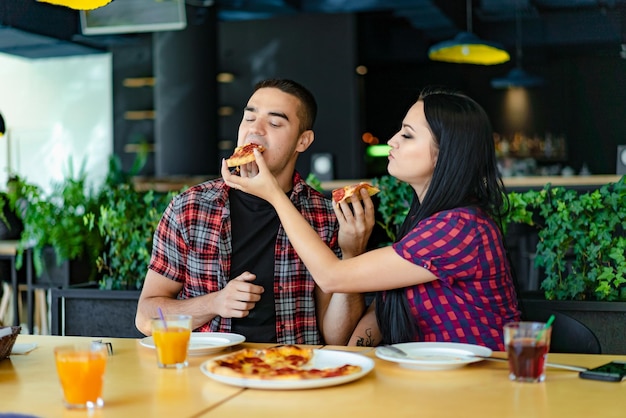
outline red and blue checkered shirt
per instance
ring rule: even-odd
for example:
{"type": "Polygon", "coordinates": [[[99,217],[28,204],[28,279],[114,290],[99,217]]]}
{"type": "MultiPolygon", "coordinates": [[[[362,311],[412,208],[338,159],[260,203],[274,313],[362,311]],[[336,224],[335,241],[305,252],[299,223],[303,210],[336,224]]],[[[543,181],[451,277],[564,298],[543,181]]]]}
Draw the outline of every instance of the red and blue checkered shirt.
{"type": "MultiPolygon", "coordinates": [[[[218,291],[225,287],[230,277],[232,246],[230,208],[228,196],[229,187],[220,178],[194,186],[174,198],[165,211],[154,234],[150,269],[183,285],[178,299],[190,298],[218,291]]],[[[315,305],[315,284],[310,274],[290,243],[282,225],[278,232],[275,247],[274,286],[277,342],[284,344],[319,344],[322,340],[318,329],[315,305]]],[[[338,225],[331,201],[307,185],[299,174],[295,172],[290,200],[339,258],[341,254],[337,237],[338,225]]],[[[231,319],[218,316],[195,331],[201,332],[231,332],[231,319]]]]}
{"type": "Polygon", "coordinates": [[[404,258],[427,269],[438,277],[435,281],[408,287],[405,292],[421,336],[416,336],[415,341],[457,342],[481,345],[504,352],[503,324],[520,319],[515,290],[499,227],[479,208],[461,208],[440,212],[426,219],[393,246],[396,252],[404,258]]]}

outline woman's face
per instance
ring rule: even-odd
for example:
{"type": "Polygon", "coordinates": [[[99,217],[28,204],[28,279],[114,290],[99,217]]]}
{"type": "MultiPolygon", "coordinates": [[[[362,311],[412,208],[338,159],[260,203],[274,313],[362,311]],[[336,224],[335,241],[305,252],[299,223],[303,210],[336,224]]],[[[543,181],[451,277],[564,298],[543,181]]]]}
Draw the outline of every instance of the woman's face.
{"type": "Polygon", "coordinates": [[[402,123],[402,128],[387,142],[391,149],[389,155],[388,171],[390,175],[410,184],[417,190],[424,190],[429,184],[433,174],[438,152],[434,138],[425,117],[423,101],[418,101],[408,111],[402,123]]]}

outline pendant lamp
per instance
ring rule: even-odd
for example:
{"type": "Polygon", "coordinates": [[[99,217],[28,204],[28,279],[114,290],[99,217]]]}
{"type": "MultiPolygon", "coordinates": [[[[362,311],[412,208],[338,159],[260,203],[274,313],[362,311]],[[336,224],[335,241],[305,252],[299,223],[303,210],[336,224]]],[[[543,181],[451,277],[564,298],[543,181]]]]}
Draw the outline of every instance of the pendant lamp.
{"type": "Polygon", "coordinates": [[[542,85],[546,82],[543,78],[536,76],[532,76],[522,69],[522,29],[520,8],[518,0],[516,6],[516,67],[509,71],[509,72],[505,77],[492,79],[491,82],[491,86],[496,89],[519,88],[528,88],[537,87],[542,85]]]}
{"type": "Polygon", "coordinates": [[[467,31],[459,33],[454,39],[438,43],[432,46],[427,53],[431,60],[454,63],[486,65],[494,65],[504,63],[510,61],[510,54],[498,43],[482,40],[472,33],[472,9],[471,0],[466,0],[466,9],[467,31]]]}
{"type": "MultiPolygon", "coordinates": [[[[105,6],[113,0],[36,0],[38,1],[66,7],[78,10],[91,10],[99,8],[105,6]]],[[[119,0],[122,1],[127,1],[125,0],[119,0]]]]}

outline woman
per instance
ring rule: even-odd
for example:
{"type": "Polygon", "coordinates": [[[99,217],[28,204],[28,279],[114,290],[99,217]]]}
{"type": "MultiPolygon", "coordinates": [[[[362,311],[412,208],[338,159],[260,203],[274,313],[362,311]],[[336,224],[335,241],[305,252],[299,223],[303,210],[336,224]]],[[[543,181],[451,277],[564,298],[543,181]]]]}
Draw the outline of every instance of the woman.
{"type": "MultiPolygon", "coordinates": [[[[438,89],[425,89],[407,113],[400,129],[388,142],[390,146],[388,173],[411,185],[415,193],[412,205],[395,243],[346,260],[340,260],[328,249],[289,201],[267,169],[261,153],[255,152],[259,174],[251,179],[230,174],[223,163],[222,174],[228,185],[266,199],[274,206],[291,241],[319,286],[326,292],[365,292],[378,291],[376,299],[359,323],[349,344],[368,345],[414,341],[440,341],[476,344],[503,351],[503,324],[520,319],[514,285],[498,222],[502,211],[505,190],[497,168],[491,125],[485,111],[474,100],[460,93],[438,89]]],[[[355,213],[372,210],[372,201],[363,190],[363,204],[353,197],[351,202],[355,213]]],[[[347,203],[336,209],[337,217],[349,217],[352,213],[347,203]]]]}

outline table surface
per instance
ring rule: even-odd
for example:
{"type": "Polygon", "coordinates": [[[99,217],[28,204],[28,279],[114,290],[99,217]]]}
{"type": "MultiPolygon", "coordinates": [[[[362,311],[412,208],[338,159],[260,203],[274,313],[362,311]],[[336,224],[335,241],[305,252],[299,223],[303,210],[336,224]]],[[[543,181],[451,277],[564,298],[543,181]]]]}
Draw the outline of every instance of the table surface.
{"type": "MultiPolygon", "coordinates": [[[[544,417],[623,417],[626,410],[626,383],[603,382],[580,379],[577,372],[548,368],[546,382],[535,384],[508,381],[508,372],[506,363],[483,361],[457,369],[444,371],[419,371],[402,368],[398,364],[377,358],[372,348],[326,346],[322,348],[358,352],[375,360],[375,369],[359,380],[334,387],[296,390],[269,390],[249,389],[226,385],[212,380],[201,372],[199,366],[209,358],[223,354],[227,351],[207,356],[189,356],[189,368],[181,370],[158,369],[154,350],[141,345],[139,339],[112,339],[114,352],[107,365],[104,390],[105,406],[93,415],[100,417],[273,417],[388,417],[544,417]]],[[[84,411],[64,410],[52,352],[54,346],[91,338],[30,335],[19,335],[17,344],[36,342],[38,346],[28,354],[14,355],[0,362],[0,412],[14,412],[47,417],[87,416],[84,411]]],[[[588,367],[594,367],[616,359],[626,360],[626,356],[608,355],[583,355],[550,353],[548,361],[588,367]]],[[[236,350],[243,347],[267,345],[245,343],[226,350],[236,350]]]]}

